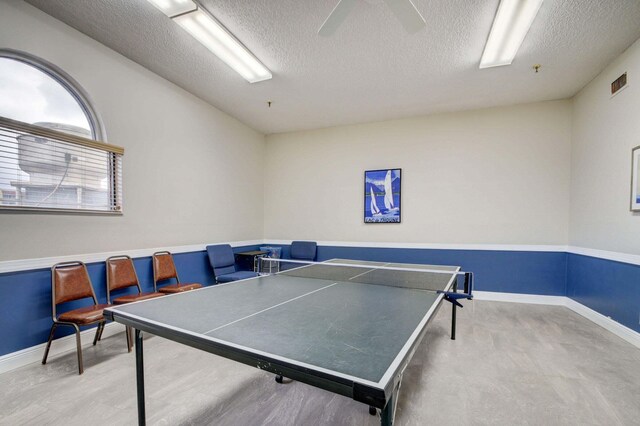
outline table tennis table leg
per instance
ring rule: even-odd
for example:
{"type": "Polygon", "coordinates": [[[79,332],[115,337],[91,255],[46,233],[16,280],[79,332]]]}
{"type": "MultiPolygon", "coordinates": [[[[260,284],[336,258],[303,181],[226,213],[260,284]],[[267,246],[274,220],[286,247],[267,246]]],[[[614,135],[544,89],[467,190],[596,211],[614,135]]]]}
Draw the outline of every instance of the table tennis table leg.
{"type": "Polygon", "coordinates": [[[135,329],[135,342],[136,364],[137,395],[138,419],[139,426],[144,426],[146,423],[145,406],[144,383],[143,347],[143,338],[141,330],[135,329]]]}
{"type": "MultiPolygon", "coordinates": [[[[451,340],[455,340],[456,338],[456,309],[457,307],[455,303],[452,303],[452,313],[451,334],[451,340]]],[[[453,284],[453,292],[457,292],[457,279],[456,279],[453,284]]]]}
{"type": "Polygon", "coordinates": [[[401,377],[394,391],[387,401],[386,406],[381,410],[380,417],[381,426],[392,426],[394,422],[398,396],[401,384],[402,378],[401,377]]]}
{"type": "Polygon", "coordinates": [[[394,418],[395,404],[395,394],[388,401],[386,406],[381,412],[381,426],[392,426],[394,418]]]}

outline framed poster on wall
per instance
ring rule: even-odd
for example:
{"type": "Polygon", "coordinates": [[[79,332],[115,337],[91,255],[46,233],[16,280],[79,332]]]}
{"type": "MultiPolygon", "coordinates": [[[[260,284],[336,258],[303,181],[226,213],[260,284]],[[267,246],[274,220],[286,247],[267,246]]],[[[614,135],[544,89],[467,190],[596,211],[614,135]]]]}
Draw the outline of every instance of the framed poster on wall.
{"type": "Polygon", "coordinates": [[[631,185],[631,194],[630,207],[631,211],[640,212],[640,146],[636,146],[632,151],[632,162],[631,185]]]}
{"type": "Polygon", "coordinates": [[[364,200],[364,223],[401,223],[401,169],[397,168],[395,169],[386,169],[365,171],[364,200]]]}

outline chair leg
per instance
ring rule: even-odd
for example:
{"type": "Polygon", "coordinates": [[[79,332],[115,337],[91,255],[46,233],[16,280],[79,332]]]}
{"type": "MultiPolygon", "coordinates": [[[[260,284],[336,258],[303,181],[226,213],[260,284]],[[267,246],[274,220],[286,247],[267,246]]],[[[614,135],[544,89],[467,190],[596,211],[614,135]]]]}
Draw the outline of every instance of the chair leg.
{"type": "Polygon", "coordinates": [[[93,342],[94,347],[101,338],[104,326],[104,322],[100,322],[102,323],[99,323],[96,329],[96,333],[93,342]]]}
{"type": "Polygon", "coordinates": [[[127,326],[126,325],[125,329],[127,344],[128,353],[129,352],[131,352],[132,348],[131,331],[131,327],[127,326]]]}
{"type": "Polygon", "coordinates": [[[53,337],[58,324],[54,323],[53,322],[50,332],[48,340],[42,361],[42,365],[46,364],[47,359],[53,337]]]}
{"type": "Polygon", "coordinates": [[[103,322],[102,325],[100,332],[100,334],[98,340],[99,342],[102,338],[103,332],[106,325],[106,322],[103,322]]]}
{"type": "Polygon", "coordinates": [[[93,343],[94,347],[96,345],[99,338],[100,331],[101,325],[103,323],[99,323],[96,328],[96,332],[94,338],[93,343]]]}
{"type": "Polygon", "coordinates": [[[76,340],[77,350],[78,364],[79,374],[83,374],[83,360],[82,356],[81,339],[80,331],[79,327],[75,324],[73,324],[74,329],[75,327],[76,340]]]}

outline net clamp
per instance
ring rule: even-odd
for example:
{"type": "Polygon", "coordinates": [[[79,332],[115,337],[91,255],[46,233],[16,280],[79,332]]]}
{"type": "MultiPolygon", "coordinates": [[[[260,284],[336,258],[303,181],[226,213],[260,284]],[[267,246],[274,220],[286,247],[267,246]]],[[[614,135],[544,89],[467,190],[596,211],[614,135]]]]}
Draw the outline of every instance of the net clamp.
{"type": "Polygon", "coordinates": [[[438,290],[437,293],[444,294],[444,299],[449,302],[461,308],[464,306],[457,300],[462,299],[466,299],[471,300],[473,297],[473,295],[469,293],[465,293],[451,292],[442,290],[438,290]]]}

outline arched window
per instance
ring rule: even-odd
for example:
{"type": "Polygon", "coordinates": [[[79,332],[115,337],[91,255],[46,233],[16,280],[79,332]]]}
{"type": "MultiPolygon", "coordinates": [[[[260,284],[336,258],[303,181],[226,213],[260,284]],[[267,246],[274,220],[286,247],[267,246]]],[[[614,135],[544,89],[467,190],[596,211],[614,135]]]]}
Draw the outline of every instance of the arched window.
{"type": "Polygon", "coordinates": [[[121,164],[122,148],[105,143],[106,136],[103,125],[85,93],[73,79],[57,67],[43,60],[19,51],[0,49],[0,209],[12,209],[46,211],[55,210],[95,212],[121,212],[121,164]]]}

